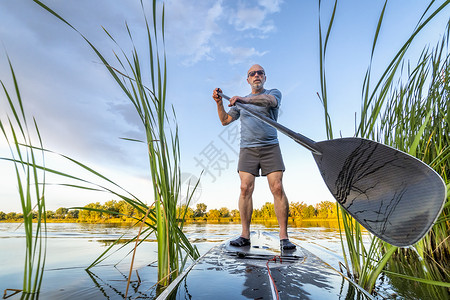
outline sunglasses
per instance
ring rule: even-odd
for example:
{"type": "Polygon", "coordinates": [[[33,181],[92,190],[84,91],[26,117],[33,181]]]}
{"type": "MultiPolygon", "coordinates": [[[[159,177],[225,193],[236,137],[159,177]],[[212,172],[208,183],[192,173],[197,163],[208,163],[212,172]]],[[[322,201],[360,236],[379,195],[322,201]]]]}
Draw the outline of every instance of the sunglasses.
{"type": "Polygon", "coordinates": [[[258,70],[256,71],[252,71],[248,73],[248,77],[252,77],[256,75],[256,74],[261,75],[265,75],[265,74],[264,70],[258,70]]]}

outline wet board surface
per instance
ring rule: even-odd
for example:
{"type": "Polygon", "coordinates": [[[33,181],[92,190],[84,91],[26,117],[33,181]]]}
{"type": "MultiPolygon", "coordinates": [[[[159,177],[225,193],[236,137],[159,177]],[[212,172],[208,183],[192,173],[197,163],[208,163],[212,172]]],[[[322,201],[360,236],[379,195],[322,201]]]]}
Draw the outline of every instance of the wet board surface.
{"type": "Polygon", "coordinates": [[[178,279],[177,285],[169,286],[161,299],[167,298],[172,299],[274,299],[272,281],[278,291],[280,299],[367,299],[365,295],[356,288],[345,278],[310,252],[298,246],[296,250],[280,251],[278,236],[265,232],[252,232],[251,239],[251,246],[243,247],[234,247],[229,244],[229,240],[214,247],[193,265],[182,278],[178,279]],[[273,281],[270,279],[267,267],[269,267],[273,281]],[[277,257],[276,262],[271,259],[277,257]]]}

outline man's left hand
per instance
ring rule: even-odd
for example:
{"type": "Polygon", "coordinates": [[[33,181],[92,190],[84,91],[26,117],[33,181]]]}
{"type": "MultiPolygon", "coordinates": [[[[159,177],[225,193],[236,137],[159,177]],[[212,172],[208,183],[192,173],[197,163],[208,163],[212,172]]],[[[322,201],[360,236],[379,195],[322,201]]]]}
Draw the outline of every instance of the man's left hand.
{"type": "Polygon", "coordinates": [[[245,102],[245,97],[235,96],[233,96],[230,100],[230,102],[228,106],[234,106],[236,102],[238,102],[245,103],[246,101],[245,102]]]}

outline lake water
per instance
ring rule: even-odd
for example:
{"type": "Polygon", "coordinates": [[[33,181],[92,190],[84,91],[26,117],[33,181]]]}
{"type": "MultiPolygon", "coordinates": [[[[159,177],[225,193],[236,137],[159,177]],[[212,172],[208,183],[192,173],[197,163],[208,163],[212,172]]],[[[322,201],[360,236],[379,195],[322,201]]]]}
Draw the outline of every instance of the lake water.
{"type": "MultiPolygon", "coordinates": [[[[84,270],[119,237],[132,238],[137,234],[138,229],[131,229],[127,226],[108,224],[51,223],[47,225],[47,257],[43,282],[41,292],[41,299],[123,299],[126,287],[131,258],[128,254],[132,249],[132,245],[119,249],[122,246],[114,246],[117,251],[99,265],[88,271],[84,270]]],[[[289,230],[291,240],[319,257],[334,268],[339,270],[339,261],[343,262],[339,233],[336,225],[331,222],[294,223],[289,230]]],[[[25,253],[25,236],[23,228],[14,223],[0,223],[0,291],[7,289],[22,289],[23,268],[25,253]]],[[[157,275],[156,265],[157,255],[157,249],[154,234],[138,247],[133,268],[138,272],[133,272],[130,292],[132,299],[137,298],[153,299],[158,295],[155,286],[157,275]]],[[[198,247],[200,254],[206,253],[212,246],[240,234],[240,224],[185,224],[185,233],[192,243],[198,247]]],[[[259,231],[277,232],[276,224],[252,224],[252,230],[259,231]]],[[[8,298],[19,299],[20,294],[8,298]]]]}
{"type": "MultiPolygon", "coordinates": [[[[65,291],[69,298],[88,296],[91,298],[96,297],[94,281],[107,282],[110,278],[118,275],[123,277],[127,276],[131,259],[127,254],[131,250],[130,246],[120,250],[115,253],[97,267],[91,269],[92,273],[85,272],[85,268],[91,264],[114,240],[124,235],[124,238],[131,238],[137,234],[138,229],[129,229],[129,227],[112,224],[48,223],[47,228],[47,257],[42,290],[47,292],[51,290],[65,291]]],[[[16,223],[0,223],[0,254],[2,258],[0,262],[0,291],[7,289],[21,289],[22,285],[23,268],[25,253],[25,235],[23,227],[16,223]]],[[[308,249],[312,249],[316,254],[320,249],[332,261],[333,255],[339,256],[339,235],[336,228],[331,228],[326,222],[321,225],[326,227],[320,227],[316,224],[307,223],[308,227],[289,228],[291,239],[308,249]]],[[[198,247],[200,254],[207,252],[212,246],[223,241],[240,234],[240,224],[186,224],[184,232],[191,241],[198,247]]],[[[148,274],[151,279],[145,278],[149,287],[156,283],[156,268],[143,268],[157,260],[157,252],[154,234],[138,248],[134,265],[135,269],[145,269],[148,274]]],[[[269,224],[253,224],[251,230],[277,231],[277,226],[269,224]]],[[[118,283],[115,288],[119,289],[126,281],[118,283]]],[[[143,281],[146,274],[138,274],[143,281]]],[[[101,294],[97,297],[103,298],[101,294]]]]}

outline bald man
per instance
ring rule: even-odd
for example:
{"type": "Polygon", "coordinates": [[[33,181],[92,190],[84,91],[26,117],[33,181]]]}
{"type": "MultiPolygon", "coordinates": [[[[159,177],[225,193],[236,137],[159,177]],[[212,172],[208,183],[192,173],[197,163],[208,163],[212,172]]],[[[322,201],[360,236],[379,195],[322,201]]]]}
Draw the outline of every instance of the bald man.
{"type": "Polygon", "coordinates": [[[213,91],[213,98],[216,102],[220,122],[225,126],[240,118],[241,123],[241,135],[238,168],[241,184],[239,202],[239,206],[242,228],[241,236],[230,242],[231,245],[239,247],[250,245],[250,226],[253,208],[252,196],[254,188],[255,178],[261,175],[267,177],[269,186],[274,199],[274,206],[279,226],[280,247],[284,250],[295,249],[296,246],[289,241],[287,231],[288,211],[289,207],[288,200],[284,191],[282,181],[283,173],[285,169],[278,141],[276,129],[253,116],[235,105],[238,102],[276,121],[281,101],[281,92],[276,89],[265,90],[266,75],[262,66],[255,64],[247,71],[247,81],[251,87],[251,94],[244,97],[236,96],[231,98],[228,106],[231,107],[228,112],[225,111],[222,99],[219,93],[223,92],[218,88],[213,91]]]}

